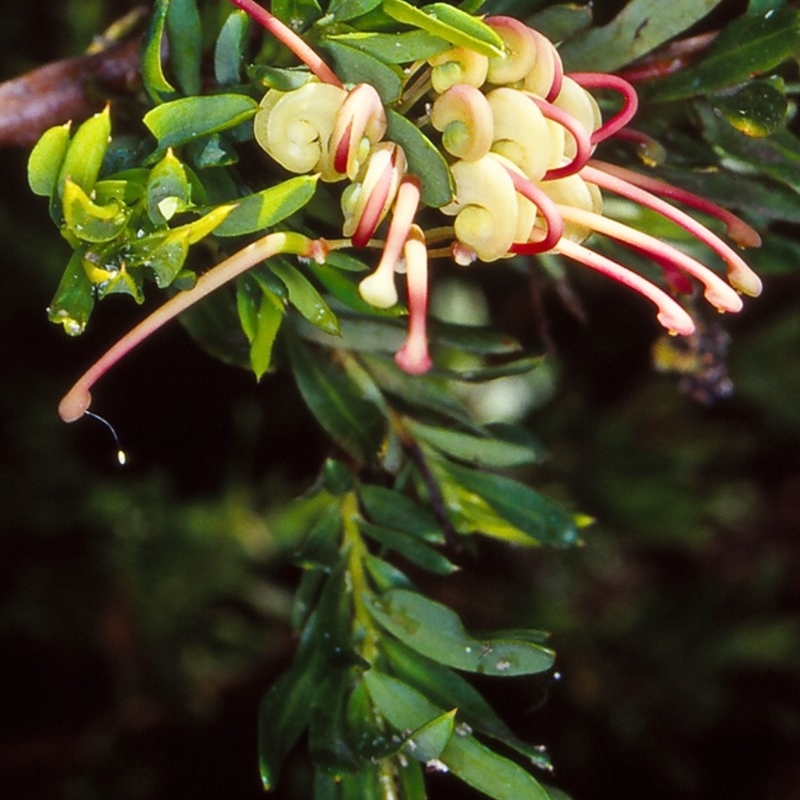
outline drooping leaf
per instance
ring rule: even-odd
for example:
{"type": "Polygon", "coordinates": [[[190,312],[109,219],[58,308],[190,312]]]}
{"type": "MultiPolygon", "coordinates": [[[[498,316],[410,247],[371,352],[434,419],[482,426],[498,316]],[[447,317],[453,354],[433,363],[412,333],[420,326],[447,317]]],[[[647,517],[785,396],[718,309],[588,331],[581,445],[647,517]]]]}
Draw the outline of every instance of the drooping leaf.
{"type": "Polygon", "coordinates": [[[316,768],[321,769],[339,779],[348,773],[357,771],[364,763],[353,751],[348,740],[346,712],[354,671],[352,666],[344,665],[336,665],[328,669],[315,691],[309,722],[309,753],[316,768]]]}
{"type": "Polygon", "coordinates": [[[418,538],[397,530],[388,527],[362,522],[360,528],[365,535],[376,541],[388,549],[400,555],[408,561],[430,572],[440,575],[452,575],[459,568],[443,555],[430,547],[418,538]]]}
{"type": "Polygon", "coordinates": [[[258,381],[267,372],[271,364],[273,347],[284,316],[284,303],[267,288],[259,284],[247,276],[237,284],[237,308],[241,324],[250,344],[250,366],[258,381]]]}
{"type": "Polygon", "coordinates": [[[295,334],[287,337],[295,380],[306,404],[322,426],[343,449],[362,463],[371,463],[379,450],[387,422],[377,406],[363,397],[359,387],[329,353],[321,353],[303,344],[295,334]]]}
{"type": "Polygon", "coordinates": [[[530,444],[496,438],[489,435],[479,436],[450,428],[430,426],[407,418],[404,424],[413,435],[440,451],[467,463],[494,468],[505,468],[534,463],[538,457],[538,453],[530,444]]]}
{"type": "Polygon", "coordinates": [[[379,525],[397,529],[424,541],[434,544],[440,544],[445,541],[439,523],[427,507],[418,504],[397,491],[371,484],[364,484],[359,489],[359,499],[370,520],[379,525]]]}
{"type": "Polygon", "coordinates": [[[566,42],[559,50],[567,71],[586,70],[611,72],[645,54],[687,29],[703,18],[719,4],[722,0],[674,0],[666,4],[660,0],[631,0],[613,20],[604,26],[592,28],[566,42]]]}
{"type": "Polygon", "coordinates": [[[795,56],[800,48],[800,11],[793,9],[781,9],[764,15],[754,16],[741,16],[731,22],[713,42],[704,58],[691,66],[651,84],[650,91],[654,100],[672,100],[716,91],[745,82],[753,76],[772,70],[786,60],[795,56]]]}
{"type": "Polygon", "coordinates": [[[268,268],[277,275],[287,288],[289,301],[300,313],[308,321],[329,335],[336,335],[339,331],[339,325],[337,317],[331,310],[327,303],[317,290],[299,270],[286,261],[276,258],[269,261],[268,268]]]}
{"type": "Polygon", "coordinates": [[[495,638],[490,640],[470,635],[465,629],[457,614],[449,608],[412,591],[396,589],[372,600],[369,606],[370,611],[380,624],[408,646],[436,662],[458,669],[482,674],[507,676],[533,674],[548,670],[552,666],[554,657],[552,651],[530,641],[495,638]]]}
{"type": "MultiPolygon", "coordinates": [[[[498,755],[482,745],[472,735],[453,735],[437,760],[462,780],[495,800],[550,800],[548,793],[533,777],[516,764],[498,755]]],[[[414,730],[441,715],[443,710],[438,708],[419,692],[406,684],[373,668],[365,674],[364,679],[373,701],[380,712],[397,730],[414,730]]]]}
{"type": "Polygon", "coordinates": [[[76,336],[83,333],[94,306],[95,301],[93,285],[87,276],[83,267],[83,254],[82,250],[76,250],[67,265],[53,299],[47,310],[49,321],[63,325],[65,333],[71,336],[76,336]]]}
{"type": "Polygon", "coordinates": [[[532,541],[556,547],[568,547],[579,543],[579,534],[574,520],[562,507],[525,485],[506,477],[465,467],[448,460],[433,461],[437,468],[452,481],[481,498],[499,515],[528,536],[532,541]]]}

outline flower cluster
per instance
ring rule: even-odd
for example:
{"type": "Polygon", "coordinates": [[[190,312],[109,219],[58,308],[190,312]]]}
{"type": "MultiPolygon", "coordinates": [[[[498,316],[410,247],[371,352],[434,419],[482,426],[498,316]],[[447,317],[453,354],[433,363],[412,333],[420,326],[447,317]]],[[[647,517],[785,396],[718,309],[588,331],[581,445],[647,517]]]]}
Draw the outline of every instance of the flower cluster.
{"type": "Polygon", "coordinates": [[[743,306],[739,293],[758,295],[760,281],[731,246],[664,197],[717,216],[728,224],[728,232],[740,245],[758,245],[758,234],[722,208],[656,180],[592,159],[597,144],[615,134],[632,135],[625,127],[636,112],[637,98],[632,86],[617,76],[592,73],[565,74],[556,48],[543,35],[510,16],[494,16],[483,20],[503,41],[505,54],[492,58],[464,47],[453,47],[428,60],[424,122],[439,132],[454,182],[454,199],[439,210],[452,219],[452,227],[436,228],[438,237],[449,231],[450,247],[428,251],[424,232],[414,222],[420,200],[420,181],[409,172],[403,147],[386,139],[386,115],[377,91],[366,83],[347,90],[329,72],[291,92],[268,91],[255,121],[255,138],[271,157],[293,173],[317,172],[323,181],[350,180],[342,196],[343,232],[356,248],[369,245],[386,216],[392,211],[382,256],[376,270],[359,284],[362,297],[375,307],[385,308],[397,302],[394,272],[407,272],[410,321],[408,338],[396,359],[407,372],[424,373],[430,366],[425,329],[428,255],[452,257],[457,263],[489,262],[519,254],[559,253],[603,273],[640,292],[657,306],[658,321],[671,333],[689,335],[695,330],[691,317],[669,294],[647,279],[583,245],[591,233],[601,233],[645,255],[665,270],[672,285],[680,285],[676,272],[700,282],[707,301],[722,312],[736,312],[743,306]],[[602,190],[628,198],[677,223],[720,256],[727,268],[727,282],[699,261],[672,246],[603,215],[602,190]],[[590,89],[619,92],[623,100],[621,109],[605,122],[590,89]]]}
{"type": "MultiPolygon", "coordinates": [[[[759,295],[762,282],[730,245],[678,206],[686,206],[723,221],[732,240],[740,246],[759,246],[760,238],[751,227],[722,207],[665,182],[592,158],[597,145],[612,135],[640,141],[643,135],[626,127],[637,111],[637,96],[631,85],[617,76],[598,73],[565,73],[557,50],[546,37],[510,16],[493,16],[482,20],[503,45],[492,57],[458,45],[409,67],[402,111],[416,110],[417,124],[438,141],[455,191],[439,210],[447,223],[425,231],[417,221],[426,176],[413,174],[403,147],[387,138],[387,114],[376,88],[366,83],[347,88],[307,42],[254,0],[230,0],[274,35],[309,68],[311,79],[293,91],[268,90],[255,117],[255,138],[268,155],[292,173],[316,173],[324,182],[349,181],[341,197],[344,240],[336,246],[378,247],[383,250],[375,271],[359,283],[360,295],[375,308],[388,308],[398,301],[394,274],[406,272],[409,323],[407,337],[395,359],[410,374],[424,373],[431,367],[426,328],[429,258],[443,256],[463,265],[529,254],[556,252],[633,288],[656,305],[658,321],[672,334],[691,335],[696,328],[690,315],[671,295],[650,280],[584,245],[591,234],[603,234],[662,267],[668,285],[674,292],[691,292],[698,282],[707,301],[721,312],[737,312],[743,307],[740,294],[759,295]],[[725,266],[727,281],[692,256],[656,238],[604,215],[602,192],[616,194],[671,220],[716,254],[725,266]],[[612,90],[623,98],[620,110],[605,122],[592,91],[612,90]],[[390,217],[384,238],[375,238],[381,225],[390,217]]],[[[239,251],[199,277],[193,289],[178,293],[121,339],[78,380],[59,406],[63,420],[78,419],[89,407],[91,386],[110,366],[165,323],[226,282],[273,255],[291,253],[323,262],[330,243],[298,233],[273,232],[239,251]]]]}

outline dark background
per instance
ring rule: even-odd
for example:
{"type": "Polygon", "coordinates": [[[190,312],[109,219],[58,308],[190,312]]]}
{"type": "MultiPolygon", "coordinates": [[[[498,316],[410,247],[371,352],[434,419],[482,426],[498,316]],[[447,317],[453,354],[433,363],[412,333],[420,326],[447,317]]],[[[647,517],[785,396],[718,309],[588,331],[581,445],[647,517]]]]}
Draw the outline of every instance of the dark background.
{"type": "MultiPolygon", "coordinates": [[[[26,190],[24,149],[8,148],[0,160],[2,283],[0,294],[0,453],[0,794],[15,799],[259,798],[254,723],[259,696],[291,657],[293,642],[285,620],[297,574],[282,558],[295,536],[274,511],[313,479],[327,448],[285,377],[273,376],[256,385],[251,376],[211,360],[175,325],[106,377],[92,407],[115,423],[131,461],[126,469],[117,468],[109,432],[87,419],[67,428],[54,414],[58,399],[92,358],[144,313],[126,297],[101,304],[84,338],[69,341],[44,315],[69,251],[48,219],[44,201],[26,190]]],[[[652,369],[651,346],[658,333],[637,299],[572,271],[590,323],[580,324],[546,291],[545,309],[559,357],[529,424],[550,455],[530,476],[536,487],[597,520],[581,549],[568,552],[523,552],[485,545],[477,561],[445,585],[430,586],[477,626],[525,625],[550,630],[558,658],[558,681],[486,681],[480,685],[521,735],[549,747],[557,769],[553,781],[581,800],[644,798],[800,799],[800,273],[770,277],[763,297],[730,321],[733,397],[706,407],[652,369]]],[[[81,53],[96,32],[133,4],[75,0],[63,4],[2,4],[0,75],[3,80],[54,58],[81,53]]],[[[488,299],[505,326],[540,351],[539,327],[513,278],[501,278],[488,299]]],[[[303,796],[303,762],[293,759],[277,797],[303,796]]],[[[455,783],[435,777],[431,796],[454,796],[455,783]]]]}

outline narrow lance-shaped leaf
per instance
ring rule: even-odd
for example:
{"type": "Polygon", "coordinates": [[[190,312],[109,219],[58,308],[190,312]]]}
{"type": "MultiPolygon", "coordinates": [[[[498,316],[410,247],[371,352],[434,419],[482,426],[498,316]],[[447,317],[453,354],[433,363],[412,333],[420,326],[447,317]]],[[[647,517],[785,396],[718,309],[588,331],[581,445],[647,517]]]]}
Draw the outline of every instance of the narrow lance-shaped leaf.
{"type": "Polygon", "coordinates": [[[203,46],[201,20],[196,0],[169,0],[166,22],[166,27],[169,43],[169,52],[170,66],[183,92],[188,95],[200,94],[201,86],[200,68],[203,46]]]}
{"type": "Polygon", "coordinates": [[[150,26],[145,36],[142,54],[142,74],[144,89],[153,102],[159,102],[166,96],[175,93],[175,89],[167,79],[164,73],[162,61],[162,50],[166,19],[169,8],[169,0],[157,0],[156,4],[151,16],[150,26]]]}
{"type": "Polygon", "coordinates": [[[286,261],[276,258],[269,262],[269,269],[275,273],[285,285],[288,291],[289,302],[297,309],[304,318],[328,334],[335,335],[339,332],[339,325],[337,317],[331,310],[327,303],[317,290],[299,270],[286,261]]]}
{"type": "Polygon", "coordinates": [[[371,463],[379,451],[386,425],[386,421],[377,406],[363,398],[360,388],[328,353],[320,353],[304,345],[296,335],[292,334],[287,338],[294,376],[304,400],[321,425],[345,451],[362,463],[371,463]]]}
{"type": "Polygon", "coordinates": [[[74,252],[65,270],[54,297],[48,309],[48,317],[51,322],[61,324],[68,335],[77,336],[83,332],[93,309],[95,300],[93,285],[87,276],[83,267],[83,250],[79,249],[74,252]]]}
{"type": "Polygon", "coordinates": [[[457,614],[449,608],[412,591],[397,589],[372,600],[369,606],[371,612],[379,623],[408,646],[437,662],[457,669],[484,674],[509,676],[539,673],[551,668],[554,658],[552,651],[533,643],[521,640],[517,641],[502,638],[484,639],[470,635],[465,629],[457,614]]]}
{"type": "Polygon", "coordinates": [[[258,107],[256,101],[246,95],[236,94],[220,94],[182,98],[161,104],[146,113],[143,119],[145,125],[157,139],[162,150],[184,144],[200,137],[232,128],[254,116],[258,107]]]}
{"type": "Polygon", "coordinates": [[[81,124],[70,142],[62,166],[59,178],[59,190],[63,192],[63,187],[67,178],[71,179],[87,193],[91,192],[99,174],[110,139],[111,128],[109,107],[94,115],[81,124]]]}
{"type": "Polygon", "coordinates": [[[560,52],[566,68],[572,70],[612,71],[647,53],[687,29],[707,15],[722,0],[672,0],[668,3],[658,0],[631,0],[613,20],[604,26],[592,28],[585,33],[577,35],[562,46],[560,52]]]}
{"type": "Polygon", "coordinates": [[[753,76],[772,70],[786,60],[795,57],[800,47],[800,11],[793,9],[781,9],[758,16],[741,16],[728,25],[715,40],[701,61],[651,85],[650,90],[655,100],[671,100],[719,90],[745,82],[753,76]]]}

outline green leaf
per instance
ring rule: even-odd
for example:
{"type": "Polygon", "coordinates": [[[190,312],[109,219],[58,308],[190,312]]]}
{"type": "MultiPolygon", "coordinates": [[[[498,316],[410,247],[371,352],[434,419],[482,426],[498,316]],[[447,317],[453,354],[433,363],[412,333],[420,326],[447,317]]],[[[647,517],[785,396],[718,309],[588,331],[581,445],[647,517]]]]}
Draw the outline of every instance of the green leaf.
{"type": "Polygon", "coordinates": [[[460,569],[443,555],[425,544],[419,539],[400,531],[362,521],[360,528],[363,533],[388,549],[400,555],[408,561],[426,570],[439,575],[450,575],[460,569]]]}
{"type": "Polygon", "coordinates": [[[421,692],[440,708],[457,707],[459,718],[475,731],[493,738],[512,748],[538,767],[547,770],[553,770],[546,752],[542,748],[533,746],[516,737],[510,729],[478,691],[460,675],[449,668],[435,662],[394,639],[387,637],[382,640],[381,646],[388,658],[394,675],[421,692]]]}
{"type": "Polygon", "coordinates": [[[338,511],[338,506],[332,505],[328,513],[322,514],[312,526],[298,549],[292,556],[292,562],[306,569],[322,569],[329,571],[337,559],[342,528],[341,517],[338,511]]]}
{"type": "Polygon", "coordinates": [[[559,50],[567,71],[588,70],[603,72],[610,72],[653,50],[661,44],[686,30],[704,17],[719,4],[722,0],[672,0],[668,3],[658,0],[631,0],[613,20],[604,26],[592,28],[568,41],[559,50]]]}
{"type": "Polygon", "coordinates": [[[88,194],[92,191],[100,171],[110,138],[111,128],[109,110],[107,106],[103,111],[94,115],[81,124],[69,144],[62,166],[59,178],[59,190],[63,191],[65,181],[69,178],[88,194]]]}
{"type": "Polygon", "coordinates": [[[569,3],[550,6],[539,11],[526,20],[526,24],[543,34],[553,42],[564,42],[579,33],[589,28],[593,19],[592,4],[578,4],[569,3]]]}
{"type": "Polygon", "coordinates": [[[221,94],[182,98],[158,105],[144,115],[143,122],[158,141],[161,150],[181,145],[201,137],[232,128],[253,117],[258,107],[256,102],[250,97],[239,94],[221,94]]]}
{"type": "Polygon", "coordinates": [[[439,54],[449,48],[449,43],[438,37],[420,30],[389,34],[369,32],[353,32],[334,35],[327,37],[328,41],[337,42],[362,51],[385,63],[404,64],[427,59],[439,54]]]}
{"type": "Polygon", "coordinates": [[[114,200],[103,206],[93,203],[80,186],[68,178],[64,185],[62,205],[65,223],[71,233],[83,241],[95,243],[106,242],[115,238],[125,229],[128,219],[127,209],[114,200]]]}
{"type": "Polygon", "coordinates": [[[468,634],[457,614],[448,607],[409,590],[395,589],[371,600],[368,607],[377,621],[406,645],[436,662],[461,670],[490,675],[514,676],[539,673],[552,668],[554,657],[553,652],[537,644],[526,641],[499,638],[483,639],[468,634]]]}
{"type": "Polygon", "coordinates": [[[191,201],[191,194],[190,185],[183,165],[180,160],[176,158],[172,150],[169,148],[163,159],[152,169],[146,186],[147,206],[148,214],[154,225],[161,226],[166,225],[174,215],[187,209],[191,201]]]}
{"type": "Polygon", "coordinates": [[[711,96],[710,101],[713,105],[733,127],[750,137],[766,137],[776,132],[784,126],[788,111],[788,103],[783,82],[779,77],[750,81],[735,92],[711,96]]]}
{"type": "Polygon", "coordinates": [[[241,199],[233,210],[215,232],[219,236],[236,236],[265,231],[304,207],[312,198],[317,186],[318,176],[301,175],[287,180],[241,199]]]}
{"type": "Polygon", "coordinates": [[[481,498],[499,515],[536,542],[557,547],[568,547],[579,543],[578,530],[570,514],[552,501],[526,486],[506,477],[457,465],[450,461],[441,460],[438,465],[450,479],[481,498]]]}
{"type": "Polygon", "coordinates": [[[476,17],[446,3],[435,3],[419,9],[402,0],[383,0],[382,8],[385,13],[399,22],[413,26],[445,40],[454,45],[464,47],[489,57],[498,57],[503,55],[504,49],[503,41],[497,33],[476,17]]]}
{"type": "Polygon", "coordinates": [[[28,160],[27,171],[29,185],[34,194],[49,197],[54,194],[58,186],[58,180],[69,144],[70,134],[70,123],[48,129],[41,137],[32,150],[28,160]]]}
{"type": "Polygon", "coordinates": [[[381,0],[332,0],[327,9],[327,14],[332,14],[335,21],[340,22],[346,21],[355,18],[371,11],[381,3],[381,0]]]}
{"type": "MultiPolygon", "coordinates": [[[[438,760],[462,780],[495,800],[551,800],[545,789],[518,765],[494,753],[479,743],[471,736],[458,734],[451,737],[438,760]]],[[[394,678],[379,672],[374,667],[365,674],[364,679],[373,701],[380,712],[394,728],[400,731],[418,728],[444,713],[418,691],[394,678]]]]}
{"type": "Polygon", "coordinates": [[[381,591],[387,591],[393,588],[412,588],[412,584],[408,577],[393,565],[386,561],[370,554],[365,557],[365,563],[372,579],[376,587],[381,591]]]}
{"type": "Polygon", "coordinates": [[[660,101],[673,100],[716,91],[745,82],[753,76],[773,69],[788,59],[795,57],[800,47],[800,11],[793,9],[781,9],[764,15],[739,17],[729,24],[713,42],[704,58],[696,64],[651,84],[652,98],[660,101]]]}
{"type": "Polygon", "coordinates": [[[375,460],[385,433],[386,421],[377,406],[363,397],[360,387],[328,352],[320,353],[311,348],[306,347],[296,335],[287,337],[295,380],[306,404],[322,426],[342,448],[361,463],[371,463],[375,460]]]}
{"type": "Polygon", "coordinates": [[[150,25],[144,39],[141,70],[144,88],[147,94],[153,102],[158,103],[166,96],[174,94],[175,90],[164,74],[162,60],[162,53],[165,23],[170,4],[169,0],[157,0],[150,19],[150,25]]]}
{"type": "Polygon", "coordinates": [[[217,83],[222,86],[235,84],[240,81],[245,49],[249,27],[249,17],[244,11],[234,10],[228,16],[223,24],[215,45],[214,56],[214,70],[217,83]]]}
{"type": "Polygon", "coordinates": [[[54,323],[61,324],[68,335],[75,336],[83,333],[94,306],[95,301],[93,285],[87,276],[83,267],[83,254],[82,250],[76,250],[67,265],[53,299],[47,310],[49,320],[54,323]]]}
{"type": "Polygon", "coordinates": [[[498,468],[518,466],[534,463],[538,460],[537,451],[530,444],[496,438],[489,435],[479,436],[458,431],[451,428],[436,427],[406,419],[404,425],[414,437],[420,439],[438,450],[459,460],[476,465],[498,468]]]}
{"type": "Polygon", "coordinates": [[[434,759],[438,759],[454,734],[456,709],[452,709],[426,723],[412,732],[406,740],[404,750],[419,761],[427,762],[434,759]]]}
{"type": "Polygon", "coordinates": [[[250,366],[258,381],[269,370],[273,347],[284,316],[284,303],[267,288],[246,277],[237,284],[237,308],[242,327],[250,343],[250,366]]]}
{"type": "Polygon", "coordinates": [[[308,265],[309,269],[326,290],[337,300],[352,310],[365,314],[385,316],[398,316],[406,314],[405,309],[398,303],[389,309],[376,309],[361,298],[357,284],[354,280],[337,269],[332,269],[329,263],[319,264],[313,262],[308,265]]]}
{"type": "Polygon", "coordinates": [[[408,171],[418,177],[422,184],[422,202],[431,207],[441,207],[453,201],[455,189],[453,179],[447,164],[439,150],[417,127],[414,123],[391,109],[387,109],[387,119],[388,123],[387,138],[402,146],[408,161],[408,171]]]}
{"type": "Polygon", "coordinates": [[[322,12],[319,4],[314,0],[273,0],[270,5],[272,13],[285,23],[291,25],[293,21],[300,21],[305,24],[301,27],[305,28],[321,16],[322,12]]]}
{"type": "Polygon", "coordinates": [[[335,72],[344,83],[355,84],[366,82],[371,84],[377,91],[383,103],[387,104],[395,102],[401,96],[403,85],[403,76],[401,71],[395,67],[391,66],[363,51],[337,42],[330,39],[326,39],[321,42],[321,47],[330,54],[335,72]]]}
{"type": "Polygon", "coordinates": [[[299,270],[284,260],[278,259],[271,259],[267,267],[277,275],[287,288],[289,301],[300,313],[303,317],[329,335],[337,335],[339,331],[339,321],[324,299],[317,290],[299,270]]]}
{"type": "Polygon", "coordinates": [[[196,95],[200,93],[201,87],[200,69],[203,47],[201,21],[196,0],[169,0],[166,18],[166,27],[169,43],[169,63],[180,87],[186,95],[196,95]]]}
{"type": "Polygon", "coordinates": [[[442,544],[444,539],[439,522],[429,510],[403,495],[398,491],[371,484],[361,485],[359,492],[359,499],[363,508],[372,522],[404,532],[432,544],[442,544]]]}
{"type": "Polygon", "coordinates": [[[264,696],[259,707],[259,761],[262,783],[266,791],[274,788],[284,759],[308,724],[315,690],[324,672],[325,662],[315,640],[313,619],[305,633],[297,654],[291,666],[270,688],[264,696]]]}
{"type": "Polygon", "coordinates": [[[321,769],[333,776],[340,777],[347,773],[356,771],[363,763],[353,751],[347,739],[346,724],[346,710],[354,671],[352,666],[337,666],[329,670],[322,679],[314,694],[309,723],[309,751],[312,761],[317,769],[321,769]]]}
{"type": "Polygon", "coordinates": [[[127,248],[130,264],[144,266],[152,270],[158,288],[164,288],[170,285],[180,273],[187,257],[190,244],[187,231],[163,235],[157,235],[138,240],[127,248]]]}

